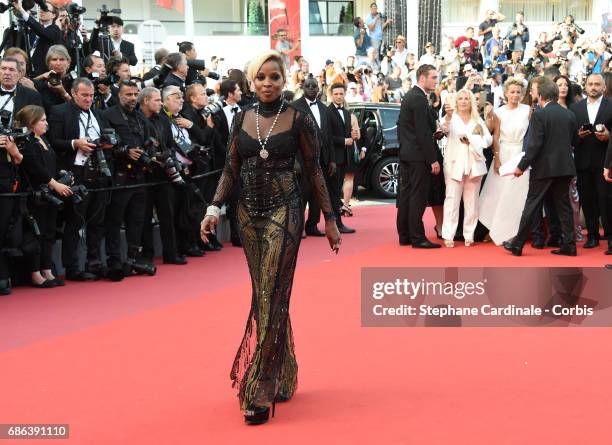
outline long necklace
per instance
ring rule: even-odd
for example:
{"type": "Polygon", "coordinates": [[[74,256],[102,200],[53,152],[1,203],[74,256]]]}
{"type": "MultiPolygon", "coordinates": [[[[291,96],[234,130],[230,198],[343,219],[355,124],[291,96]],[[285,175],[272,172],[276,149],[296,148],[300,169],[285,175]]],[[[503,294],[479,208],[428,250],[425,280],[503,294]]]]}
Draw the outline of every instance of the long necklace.
{"type": "Polygon", "coordinates": [[[264,142],[262,143],[260,135],[259,116],[259,104],[257,105],[256,114],[256,128],[258,141],[261,147],[259,154],[262,159],[268,159],[269,153],[265,147],[272,132],[276,124],[281,112],[282,108],[282,102],[274,120],[269,130],[264,142]]]}

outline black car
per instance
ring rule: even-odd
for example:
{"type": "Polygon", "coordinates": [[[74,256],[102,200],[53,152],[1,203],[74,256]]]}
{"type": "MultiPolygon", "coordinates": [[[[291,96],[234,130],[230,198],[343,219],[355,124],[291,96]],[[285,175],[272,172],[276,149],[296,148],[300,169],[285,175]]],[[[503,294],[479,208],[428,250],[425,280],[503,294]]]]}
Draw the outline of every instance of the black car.
{"type": "Polygon", "coordinates": [[[379,195],[386,198],[395,198],[398,190],[399,166],[399,142],[397,130],[397,124],[400,111],[400,104],[394,103],[352,103],[348,105],[357,118],[362,132],[366,137],[368,151],[364,160],[360,163],[358,172],[355,177],[355,184],[373,190],[379,195]]]}

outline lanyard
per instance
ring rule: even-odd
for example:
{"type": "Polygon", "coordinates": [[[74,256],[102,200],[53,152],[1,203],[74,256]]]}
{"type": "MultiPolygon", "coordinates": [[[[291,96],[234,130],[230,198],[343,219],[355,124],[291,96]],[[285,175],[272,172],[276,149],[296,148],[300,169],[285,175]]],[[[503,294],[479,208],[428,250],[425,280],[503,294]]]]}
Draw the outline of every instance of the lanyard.
{"type": "MultiPolygon", "coordinates": [[[[138,126],[138,132],[137,134],[142,137],[144,137],[144,131],[139,120],[138,119],[136,115],[135,117],[134,117],[138,126]]],[[[125,114],[124,110],[120,107],[119,107],[121,115],[126,122],[130,131],[134,131],[130,128],[130,122],[127,115],[125,114]]]]}
{"type": "Polygon", "coordinates": [[[100,136],[101,136],[100,132],[91,124],[92,119],[91,115],[91,111],[87,111],[87,123],[85,124],[82,119],[82,114],[86,112],[82,111],[81,112],[79,116],[79,121],[83,126],[85,133],[85,138],[89,137],[89,130],[90,128],[100,136]]]}
{"type": "Polygon", "coordinates": [[[171,123],[173,127],[177,132],[177,137],[174,139],[178,139],[178,140],[183,142],[187,142],[187,140],[181,128],[177,124],[174,116],[172,116],[170,120],[171,123]]]}

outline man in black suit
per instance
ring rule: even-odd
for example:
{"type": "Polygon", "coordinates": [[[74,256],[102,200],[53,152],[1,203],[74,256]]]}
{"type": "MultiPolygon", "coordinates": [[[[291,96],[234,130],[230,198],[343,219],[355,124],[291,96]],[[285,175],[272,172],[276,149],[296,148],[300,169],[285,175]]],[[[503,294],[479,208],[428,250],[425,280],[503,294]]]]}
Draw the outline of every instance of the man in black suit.
{"type": "Polygon", "coordinates": [[[436,87],[438,80],[438,73],[432,65],[425,64],[419,67],[416,74],[418,83],[404,96],[401,106],[398,124],[398,129],[400,140],[400,186],[398,202],[397,227],[400,245],[408,245],[412,244],[413,248],[440,248],[440,244],[430,242],[426,237],[422,220],[431,186],[431,175],[440,175],[440,165],[437,159],[437,150],[433,135],[436,129],[436,122],[432,115],[428,101],[428,96],[436,87]]]}
{"type": "MultiPolygon", "coordinates": [[[[129,62],[130,65],[134,66],[138,63],[138,59],[135,54],[134,44],[128,41],[122,39],[124,31],[123,26],[123,21],[120,17],[112,16],[107,18],[110,19],[109,29],[110,33],[110,54],[103,54],[107,59],[113,57],[126,58],[129,62]]],[[[99,29],[99,20],[96,20],[91,37],[90,44],[92,51],[98,51],[103,52],[100,46],[99,29]]]]}
{"type": "MultiPolygon", "coordinates": [[[[329,189],[331,180],[336,170],[335,157],[330,159],[333,148],[330,135],[330,120],[328,108],[318,100],[320,89],[317,81],[312,75],[303,82],[304,96],[294,102],[293,105],[297,108],[310,115],[317,124],[318,132],[317,132],[320,148],[320,165],[325,176],[328,189],[329,189]]],[[[320,216],[321,210],[316,199],[314,199],[310,178],[303,174],[304,171],[303,160],[299,155],[298,160],[302,174],[302,183],[303,198],[304,206],[307,202],[309,208],[308,217],[305,224],[305,231],[308,236],[316,236],[321,237],[326,235],[316,227],[320,221],[320,216]]]]}
{"type": "Polygon", "coordinates": [[[530,123],[530,135],[525,154],[515,171],[515,176],[521,176],[526,169],[531,166],[529,188],[517,235],[512,242],[504,242],[504,248],[516,256],[521,256],[523,246],[528,238],[533,219],[541,204],[547,191],[551,190],[555,208],[561,223],[562,231],[562,243],[560,248],[550,252],[557,255],[576,256],[576,248],[572,209],[569,200],[569,184],[576,171],[571,150],[577,141],[577,127],[575,116],[556,102],[559,94],[558,87],[552,80],[545,78],[540,82],[538,91],[540,109],[533,112],[530,123]]]}
{"type": "MultiPolygon", "coordinates": [[[[606,208],[609,213],[607,214],[612,215],[612,141],[609,141],[604,166],[603,177],[607,184],[607,204],[606,208]]],[[[611,237],[608,237],[608,248],[605,254],[608,255],[612,255],[612,241],[611,237]]],[[[607,222],[608,226],[605,230],[612,232],[612,218],[608,218],[607,222]]],[[[607,267],[612,268],[612,265],[607,265],[607,267]]]]}
{"type": "Polygon", "coordinates": [[[25,87],[18,83],[19,77],[18,63],[17,59],[9,58],[2,58],[0,62],[0,111],[6,110],[12,113],[11,118],[11,125],[15,114],[27,105],[37,105],[42,106],[42,96],[35,90],[25,87]]]}
{"type": "MultiPolygon", "coordinates": [[[[104,214],[110,199],[110,192],[95,191],[96,188],[111,186],[110,170],[104,174],[101,170],[98,156],[105,156],[103,151],[98,155],[95,151],[104,149],[91,142],[99,139],[103,129],[110,127],[99,110],[92,108],[94,96],[94,85],[88,78],[79,78],[73,83],[72,92],[73,102],[53,106],[49,116],[49,139],[58,157],[58,168],[74,172],[76,186],[82,184],[92,191],[77,205],[67,205],[65,212],[66,223],[62,246],[62,263],[66,271],[66,279],[76,281],[90,281],[101,277],[105,274],[101,252],[101,243],[104,236],[104,214]],[[79,233],[82,228],[86,228],[87,264],[86,271],[81,270],[78,259],[79,233]]],[[[113,148],[109,145],[107,149],[113,148]]]]}
{"type": "Polygon", "coordinates": [[[328,106],[331,135],[331,139],[333,146],[333,158],[336,164],[336,170],[330,182],[330,188],[329,192],[333,209],[336,216],[336,222],[340,233],[355,233],[355,229],[353,229],[344,225],[341,218],[342,197],[342,190],[348,158],[349,149],[353,146],[354,138],[357,138],[357,131],[352,129],[351,122],[351,113],[344,108],[345,100],[346,86],[341,83],[335,83],[330,86],[332,104],[328,106]]]}
{"type": "Polygon", "coordinates": [[[31,59],[31,63],[33,68],[32,77],[39,76],[47,71],[46,56],[50,47],[57,44],[62,44],[62,33],[59,27],[54,23],[58,15],[58,9],[52,4],[48,2],[46,4],[48,11],[39,10],[39,23],[27,12],[23,9],[22,0],[18,0],[14,5],[14,10],[17,15],[20,15],[27,26],[32,32],[30,45],[33,49],[31,59]]]}
{"type": "Polygon", "coordinates": [[[574,152],[574,158],[577,171],[577,185],[580,198],[580,203],[584,212],[588,234],[584,248],[593,248],[599,246],[599,227],[601,218],[604,229],[604,235],[608,240],[608,249],[612,251],[612,233],[609,227],[612,216],[607,208],[607,200],[609,185],[600,173],[604,167],[604,160],[610,136],[609,130],[612,129],[612,103],[604,97],[605,83],[602,74],[591,74],[587,79],[585,87],[587,98],[571,106],[579,128],[578,134],[579,140],[574,152]]]}

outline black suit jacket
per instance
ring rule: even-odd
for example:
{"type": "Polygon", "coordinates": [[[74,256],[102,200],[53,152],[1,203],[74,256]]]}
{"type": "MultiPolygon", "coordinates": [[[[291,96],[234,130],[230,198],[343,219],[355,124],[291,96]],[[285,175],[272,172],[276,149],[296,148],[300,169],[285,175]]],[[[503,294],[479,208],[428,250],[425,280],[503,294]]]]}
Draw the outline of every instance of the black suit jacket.
{"type": "Polygon", "coordinates": [[[612,138],[611,138],[608,144],[604,166],[604,167],[609,169],[612,170],[612,138]]]}
{"type": "MultiPolygon", "coordinates": [[[[319,101],[317,101],[317,106],[320,115],[321,125],[318,129],[318,136],[320,148],[320,165],[325,168],[331,161],[335,162],[335,154],[332,159],[332,154],[335,152],[331,138],[331,126],[329,112],[328,108],[319,101]]],[[[300,110],[309,114],[316,123],[316,120],[312,111],[311,107],[308,103],[305,97],[301,97],[301,98],[293,102],[293,106],[300,110]]]]}
{"type": "Polygon", "coordinates": [[[13,117],[19,111],[27,105],[34,105],[43,106],[42,98],[39,92],[30,88],[22,86],[21,84],[18,84],[16,88],[16,94],[15,92],[13,111],[13,117]]]}
{"type": "Polygon", "coordinates": [[[63,36],[59,27],[55,24],[45,27],[37,21],[30,15],[26,23],[26,25],[38,36],[38,40],[31,58],[34,70],[33,77],[34,77],[49,71],[45,60],[49,48],[53,45],[63,43],[63,36]]]}
{"type": "MultiPolygon", "coordinates": [[[[608,143],[599,141],[594,135],[590,135],[582,139],[579,139],[574,151],[574,157],[577,170],[588,170],[601,171],[604,165],[605,156],[608,143]]],[[[596,117],[594,125],[601,124],[605,125],[608,130],[612,131],[612,103],[604,97],[602,101],[596,117]]],[[[587,108],[587,99],[571,105],[571,109],[575,116],[578,128],[585,124],[590,124],[587,108]]]]}
{"type": "MultiPolygon", "coordinates": [[[[48,118],[49,126],[48,137],[55,151],[58,158],[58,166],[62,169],[70,170],[74,162],[77,151],[72,146],[72,141],[80,138],[79,119],[80,110],[75,104],[71,102],[52,107],[48,118]]],[[[98,123],[100,130],[110,127],[108,123],[99,110],[92,108],[91,110],[98,123]]]]}
{"type": "Polygon", "coordinates": [[[343,166],[347,164],[348,160],[348,148],[345,144],[345,139],[351,137],[351,113],[345,109],[343,110],[344,122],[335,105],[332,102],[328,107],[330,126],[331,131],[330,134],[332,143],[334,148],[334,152],[330,159],[335,159],[336,164],[339,166],[343,166]]]}
{"type": "Polygon", "coordinates": [[[425,162],[428,164],[432,164],[438,160],[437,152],[437,148],[433,138],[433,134],[436,129],[436,118],[429,105],[426,95],[420,87],[415,86],[404,96],[401,105],[398,123],[398,130],[400,141],[400,160],[408,162],[425,162]]]}
{"type": "Polygon", "coordinates": [[[160,69],[161,67],[157,65],[154,66],[154,67],[150,69],[147,73],[144,74],[143,79],[145,81],[151,79],[152,79],[157,76],[160,72],[160,69]]]}
{"type": "MultiPolygon", "coordinates": [[[[134,66],[138,63],[138,59],[135,54],[134,44],[126,40],[122,39],[120,46],[120,51],[123,57],[124,57],[128,60],[130,65],[134,66]]],[[[95,27],[93,30],[90,40],[90,45],[91,51],[100,51],[99,28],[95,27]]],[[[111,44],[111,50],[113,47],[111,42],[111,44]]]]}
{"type": "Polygon", "coordinates": [[[174,74],[170,73],[166,78],[161,89],[162,91],[165,87],[170,86],[175,86],[179,87],[184,93],[186,83],[185,81],[174,74]]]}
{"type": "Polygon", "coordinates": [[[577,126],[574,114],[554,101],[542,108],[533,112],[530,122],[530,134],[524,157],[519,163],[518,168],[524,171],[531,165],[530,179],[543,179],[556,177],[575,176],[576,170],[572,153],[572,149],[577,142],[577,126]]]}
{"type": "Polygon", "coordinates": [[[215,135],[215,133],[213,129],[209,127],[199,112],[189,105],[185,104],[180,113],[180,115],[194,124],[188,131],[191,139],[194,142],[204,146],[212,146],[215,135]]]}

